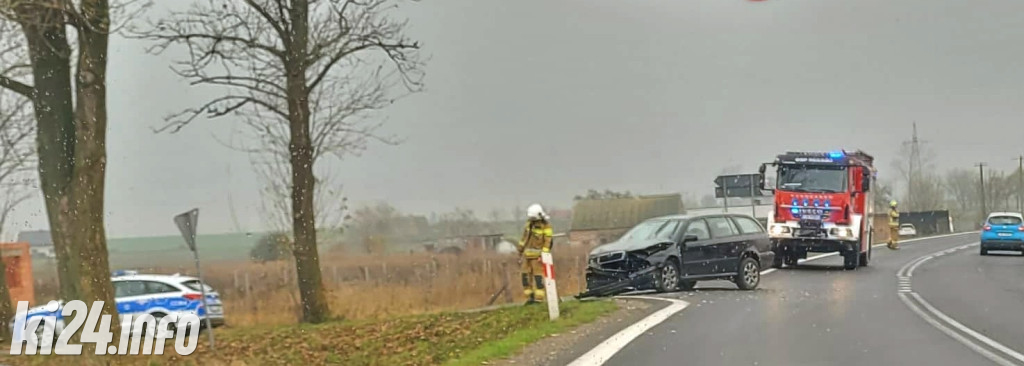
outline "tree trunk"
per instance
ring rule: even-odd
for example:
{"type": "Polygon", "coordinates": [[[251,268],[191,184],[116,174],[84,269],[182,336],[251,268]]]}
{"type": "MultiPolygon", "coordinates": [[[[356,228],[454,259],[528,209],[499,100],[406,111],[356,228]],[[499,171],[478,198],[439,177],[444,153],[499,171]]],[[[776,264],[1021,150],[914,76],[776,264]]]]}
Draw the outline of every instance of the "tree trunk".
{"type": "MultiPolygon", "coordinates": [[[[70,63],[71,48],[67,39],[65,14],[45,5],[29,4],[15,7],[28,42],[35,92],[33,100],[37,121],[37,143],[40,179],[57,259],[61,298],[65,300],[82,300],[91,308],[92,301],[104,301],[103,314],[116,315],[104,229],[103,206],[105,166],[106,93],[105,89],[109,24],[109,8],[107,0],[83,0],[80,4],[81,19],[77,29],[79,47],[75,88],[76,103],[73,108],[70,63]]],[[[112,326],[116,340],[119,322],[112,326]]],[[[90,344],[86,344],[84,352],[91,353],[90,344]]]]}
{"type": "Polygon", "coordinates": [[[10,330],[11,320],[16,314],[16,310],[11,299],[9,287],[6,278],[6,264],[2,259],[2,255],[0,255],[0,328],[0,335],[3,335],[4,339],[10,340],[11,334],[10,330]]]}
{"type": "Polygon", "coordinates": [[[71,233],[76,242],[82,261],[79,278],[80,298],[91,306],[91,301],[104,300],[103,314],[110,314],[114,320],[117,316],[112,285],[110,281],[110,269],[105,234],[104,211],[105,163],[106,156],[105,137],[107,121],[106,96],[106,77],[109,31],[109,5],[107,0],[82,0],[81,13],[87,25],[78,28],[79,56],[77,65],[75,119],[75,141],[73,176],[69,194],[63,201],[69,203],[76,213],[71,233]]]}
{"type": "Polygon", "coordinates": [[[287,42],[288,54],[285,67],[287,74],[287,85],[290,133],[289,153],[292,172],[292,220],[294,240],[294,255],[302,308],[302,322],[317,323],[327,320],[330,314],[323,284],[318,255],[314,209],[314,199],[315,179],[313,171],[313,153],[310,132],[310,111],[305,62],[308,43],[308,2],[304,0],[294,0],[289,15],[292,26],[292,37],[287,42]]]}
{"type": "Polygon", "coordinates": [[[73,247],[75,243],[70,237],[74,216],[66,205],[73,172],[75,144],[75,129],[72,102],[70,59],[71,51],[61,13],[55,9],[43,6],[24,6],[14,7],[26,37],[33,74],[35,93],[33,103],[37,126],[37,148],[40,182],[57,260],[60,297],[64,299],[80,299],[79,281],[81,269],[80,257],[73,247]]]}

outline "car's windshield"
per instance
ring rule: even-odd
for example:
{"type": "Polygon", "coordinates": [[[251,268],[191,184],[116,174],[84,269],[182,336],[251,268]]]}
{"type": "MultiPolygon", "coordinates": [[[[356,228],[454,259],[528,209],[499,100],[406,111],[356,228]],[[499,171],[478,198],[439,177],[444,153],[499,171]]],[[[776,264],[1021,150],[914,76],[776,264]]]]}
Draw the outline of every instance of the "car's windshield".
{"type": "Polygon", "coordinates": [[[805,192],[842,192],[846,191],[847,183],[847,176],[845,167],[794,165],[784,165],[779,167],[778,176],[778,189],[790,191],[805,192]]]}
{"type": "Polygon", "coordinates": [[[1012,216],[994,216],[988,219],[990,225],[1019,225],[1022,223],[1022,219],[1018,217],[1012,216]]]}
{"type": "Polygon", "coordinates": [[[622,236],[621,240],[671,240],[674,232],[678,225],[678,221],[672,220],[649,220],[639,224],[622,236]]]}

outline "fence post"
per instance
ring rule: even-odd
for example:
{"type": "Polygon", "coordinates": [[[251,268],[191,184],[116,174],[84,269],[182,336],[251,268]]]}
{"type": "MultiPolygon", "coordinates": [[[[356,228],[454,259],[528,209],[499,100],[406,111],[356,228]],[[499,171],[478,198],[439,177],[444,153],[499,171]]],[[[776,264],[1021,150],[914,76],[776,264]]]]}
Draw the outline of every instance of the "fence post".
{"type": "Polygon", "coordinates": [[[507,263],[503,261],[501,264],[501,274],[503,287],[507,290],[504,293],[504,299],[506,303],[512,303],[513,299],[511,293],[512,289],[508,286],[510,286],[509,276],[507,268],[507,263]]]}
{"type": "Polygon", "coordinates": [[[332,271],[333,277],[335,284],[340,284],[341,281],[340,281],[338,273],[338,269],[336,265],[334,266],[332,266],[332,271]]]}
{"type": "Polygon", "coordinates": [[[361,268],[363,272],[364,277],[364,281],[369,282],[370,280],[369,268],[365,266],[362,266],[361,268]]]}
{"type": "Polygon", "coordinates": [[[382,270],[382,280],[385,281],[389,278],[388,271],[387,263],[386,262],[382,262],[381,264],[382,270]]]}
{"type": "Polygon", "coordinates": [[[248,302],[249,302],[250,294],[250,280],[249,273],[250,272],[246,271],[244,277],[244,295],[247,301],[248,302]]]}

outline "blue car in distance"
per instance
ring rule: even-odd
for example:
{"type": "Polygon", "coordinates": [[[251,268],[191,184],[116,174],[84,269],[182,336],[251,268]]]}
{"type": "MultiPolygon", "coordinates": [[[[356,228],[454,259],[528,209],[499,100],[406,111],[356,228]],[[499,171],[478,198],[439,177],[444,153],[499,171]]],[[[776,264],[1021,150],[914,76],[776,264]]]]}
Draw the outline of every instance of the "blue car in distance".
{"type": "Polygon", "coordinates": [[[980,255],[987,255],[990,250],[1019,251],[1024,255],[1024,217],[1019,213],[997,212],[989,215],[985,222],[981,232],[980,245],[980,255]]]}

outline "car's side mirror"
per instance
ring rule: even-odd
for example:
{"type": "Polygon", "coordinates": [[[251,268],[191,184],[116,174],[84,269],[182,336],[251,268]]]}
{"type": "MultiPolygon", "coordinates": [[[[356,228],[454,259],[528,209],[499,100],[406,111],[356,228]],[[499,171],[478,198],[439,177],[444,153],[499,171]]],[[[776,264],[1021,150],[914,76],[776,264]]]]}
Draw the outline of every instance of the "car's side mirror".
{"type": "Polygon", "coordinates": [[[869,192],[871,188],[871,175],[869,174],[864,174],[862,178],[862,190],[865,192],[869,192]]]}
{"type": "Polygon", "coordinates": [[[684,244],[690,242],[696,241],[699,240],[698,236],[691,234],[687,234],[689,235],[685,235],[683,241],[684,244]]]}

